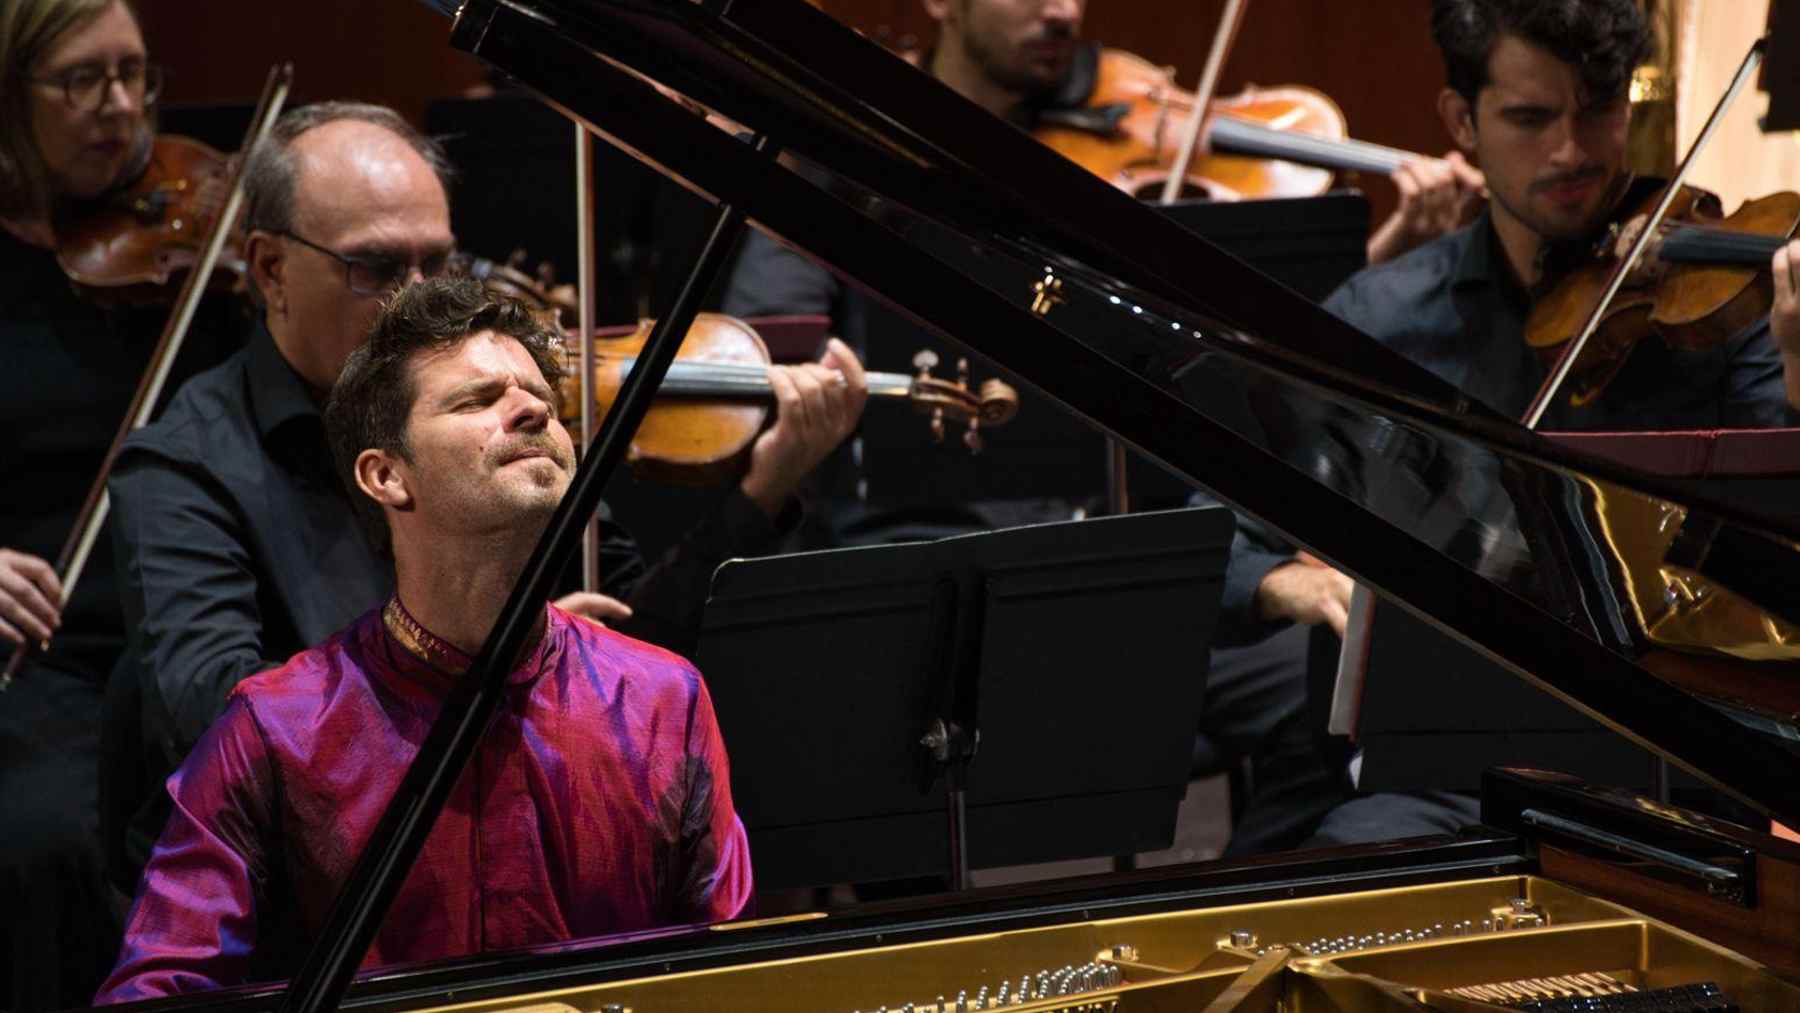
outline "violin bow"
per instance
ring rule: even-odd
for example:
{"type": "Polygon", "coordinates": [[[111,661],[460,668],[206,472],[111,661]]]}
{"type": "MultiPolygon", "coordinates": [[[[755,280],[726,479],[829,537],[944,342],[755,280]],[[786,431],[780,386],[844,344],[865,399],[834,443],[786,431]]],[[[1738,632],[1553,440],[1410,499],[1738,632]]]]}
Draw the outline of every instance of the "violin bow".
{"type": "MultiPolygon", "coordinates": [[[[1221,21],[1215,33],[1211,49],[1195,94],[1194,103],[1186,126],[1185,137],[1158,201],[1162,206],[1174,203],[1200,136],[1212,95],[1242,19],[1247,0],[1228,0],[1221,21]]],[[[1107,475],[1107,508],[1109,515],[1117,516],[1129,513],[1128,456],[1122,443],[1109,435],[1106,439],[1107,475]]]]}
{"type": "Polygon", "coordinates": [[[1525,428],[1535,430],[1573,368],[1581,352],[1598,329],[1609,307],[1659,228],[1681,187],[1697,155],[1708,144],[1722,122],[1724,115],[1762,61],[1768,40],[1766,35],[1752,44],[1733,80],[1714,108],[1702,130],[1682,160],[1651,215],[1611,273],[1601,298],[1589,315],[1582,329],[1566,348],[1522,419],[1525,428]]]}
{"type": "Polygon", "coordinates": [[[1224,65],[1237,35],[1248,0],[1228,0],[1221,21],[1215,33],[1211,49],[1195,92],[1194,103],[1186,126],[1185,135],[1159,199],[1161,205],[1173,204],[1180,192],[1181,185],[1199,141],[1208,110],[1224,65]]]}
{"type": "MultiPolygon", "coordinates": [[[[595,426],[593,381],[595,368],[593,338],[596,323],[594,283],[596,262],[595,185],[592,139],[583,124],[574,122],[577,253],[577,331],[579,351],[580,445],[584,452],[592,441],[595,426]]],[[[582,590],[596,593],[601,587],[599,522],[597,510],[587,521],[581,544],[582,590]]]]}
{"type": "MultiPolygon", "coordinates": [[[[243,172],[251,147],[265,137],[284,104],[292,83],[293,64],[284,62],[271,68],[240,154],[233,169],[228,198],[180,292],[131,401],[58,557],[57,568],[65,602],[70,600],[111,507],[106,485],[126,437],[150,421],[231,229],[243,203],[243,172]]],[[[29,649],[29,644],[15,651],[0,674],[0,692],[9,687],[29,649]]]]}

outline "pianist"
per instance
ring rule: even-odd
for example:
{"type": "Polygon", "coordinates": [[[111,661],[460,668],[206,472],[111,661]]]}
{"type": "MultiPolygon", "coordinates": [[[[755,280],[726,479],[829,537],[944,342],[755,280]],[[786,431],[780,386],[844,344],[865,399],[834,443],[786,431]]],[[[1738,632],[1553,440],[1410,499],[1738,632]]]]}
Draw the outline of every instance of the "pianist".
{"type": "MultiPolygon", "coordinates": [[[[393,298],[334,386],[325,420],[338,466],[364,496],[373,534],[394,561],[396,594],[323,643],[237,685],[224,712],[169,783],[175,809],[152,855],[128,922],[121,958],[96,1000],[107,1004],[289,975],[317,932],[433,720],[447,687],[478,651],[572,474],[571,440],[557,419],[558,341],[514,301],[489,295],[476,281],[445,278],[419,282],[393,298]]],[[[686,661],[548,605],[514,672],[501,711],[451,797],[364,961],[365,968],[736,916],[751,896],[751,872],[745,835],[733,809],[724,747],[699,673],[686,661]]]]}

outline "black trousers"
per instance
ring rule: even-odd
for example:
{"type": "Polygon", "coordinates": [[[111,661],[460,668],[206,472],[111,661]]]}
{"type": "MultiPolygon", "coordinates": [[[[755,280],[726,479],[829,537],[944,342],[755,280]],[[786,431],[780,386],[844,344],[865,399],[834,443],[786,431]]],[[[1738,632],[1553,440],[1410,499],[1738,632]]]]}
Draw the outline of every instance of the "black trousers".
{"type": "Polygon", "coordinates": [[[0,695],[0,948],[0,1005],[16,1013],[86,1006],[118,955],[120,933],[104,880],[98,826],[97,778],[102,687],[98,680],[27,662],[8,691],[0,695]]]}
{"type": "Polygon", "coordinates": [[[1310,837],[1324,815],[1351,797],[1343,746],[1321,734],[1309,711],[1307,673],[1310,629],[1291,627],[1251,646],[1213,650],[1199,730],[1215,752],[1232,761],[1246,757],[1251,761],[1251,792],[1225,851],[1225,857],[1240,857],[1294,848],[1310,837]]]}

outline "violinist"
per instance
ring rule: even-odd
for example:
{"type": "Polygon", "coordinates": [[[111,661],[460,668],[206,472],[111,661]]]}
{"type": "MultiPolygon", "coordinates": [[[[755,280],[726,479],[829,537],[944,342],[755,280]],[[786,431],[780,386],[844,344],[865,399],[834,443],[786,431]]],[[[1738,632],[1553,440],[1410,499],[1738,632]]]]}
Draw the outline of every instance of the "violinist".
{"type": "MultiPolygon", "coordinates": [[[[137,632],[115,679],[130,709],[108,754],[122,788],[107,813],[114,882],[129,892],[169,811],[163,781],[223,710],[234,686],[336,632],[392,594],[392,570],[356,523],[349,492],[331,467],[321,410],[326,393],[384,303],[402,285],[446,272],[452,252],[446,162],[440,149],[388,108],[332,101],[289,110],[253,154],[246,171],[249,273],[263,311],[263,323],[243,352],[184,387],[161,419],[129,439],[110,485],[118,521],[125,610],[137,632]],[[132,742],[128,731],[142,725],[151,732],[132,742]]],[[[629,537],[601,513],[603,589],[563,597],[561,606],[677,650],[692,649],[712,569],[726,558],[766,552],[798,519],[793,493],[802,476],[856,424],[867,388],[859,362],[839,344],[819,363],[773,370],[778,420],[753,446],[750,470],[710,516],[651,568],[629,537]]]]}
{"type": "MultiPolygon", "coordinates": [[[[1437,111],[1459,147],[1484,171],[1491,201],[1478,219],[1391,262],[1359,271],[1328,299],[1326,308],[1501,413],[1521,418],[1544,380],[1548,367],[1523,337],[1531,304],[1592,248],[1615,215],[1641,204],[1659,182],[1633,178],[1626,166],[1626,139],[1632,113],[1627,91],[1634,68],[1650,54],[1652,40],[1636,0],[1433,0],[1432,32],[1445,62],[1448,84],[1438,96],[1437,111]]],[[[1790,290],[1775,305],[1775,314],[1709,351],[1676,351],[1659,341],[1641,341],[1602,396],[1581,408],[1560,397],[1542,423],[1543,429],[1603,431],[1765,427],[1791,424],[1783,389],[1783,364],[1770,332],[1792,336],[1800,326],[1800,308],[1790,290]]],[[[1443,728],[1418,730],[1464,746],[1447,749],[1410,785],[1393,784],[1347,803],[1324,820],[1318,842],[1341,844],[1453,830],[1478,818],[1474,795],[1481,769],[1496,764],[1543,765],[1544,758],[1514,753],[1495,755],[1452,732],[1457,712],[1497,713],[1479,680],[1444,681],[1441,672],[1375,671],[1369,679],[1408,679],[1410,699],[1445,716],[1443,728]]],[[[1311,622],[1347,607],[1350,582],[1333,571],[1296,560],[1269,572],[1258,600],[1267,614],[1311,622]]],[[[1628,762],[1600,755],[1628,747],[1614,736],[1597,736],[1582,762],[1628,762]]],[[[1520,727],[1518,742],[1539,730],[1520,727]]]]}
{"type": "MultiPolygon", "coordinates": [[[[1100,46],[1080,41],[1079,31],[1086,0],[925,0],[925,8],[939,26],[938,44],[924,57],[923,65],[933,75],[976,104],[1028,131],[1046,114],[1055,115],[1059,123],[1079,127],[1084,121],[1080,112],[1089,102],[1096,85],[1100,46]]],[[[1480,202],[1484,182],[1481,173],[1454,151],[1442,159],[1417,159],[1404,164],[1390,176],[1399,198],[1397,208],[1371,236],[1367,250],[1369,263],[1380,263],[1468,221],[1480,202]]]]}
{"type": "MultiPolygon", "coordinates": [[[[12,0],[0,5],[0,338],[7,364],[0,382],[0,468],[11,480],[0,506],[0,664],[17,650],[31,650],[9,690],[0,695],[0,955],[0,1009],[60,1009],[83,1002],[105,970],[118,932],[107,903],[96,823],[102,695],[107,675],[125,642],[108,532],[102,531],[84,578],[66,599],[53,565],[134,394],[168,312],[167,307],[113,308],[76,289],[57,262],[57,223],[79,215],[138,174],[149,152],[161,73],[150,60],[134,11],[122,0],[12,0]]],[[[207,305],[173,370],[176,381],[228,355],[232,334],[222,306],[207,305]]]]}

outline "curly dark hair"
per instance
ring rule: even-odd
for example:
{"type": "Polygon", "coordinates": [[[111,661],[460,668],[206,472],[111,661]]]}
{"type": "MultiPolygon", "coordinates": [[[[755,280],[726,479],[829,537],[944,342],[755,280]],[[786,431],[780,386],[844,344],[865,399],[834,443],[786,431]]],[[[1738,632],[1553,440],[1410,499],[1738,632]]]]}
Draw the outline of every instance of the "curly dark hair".
{"type": "Polygon", "coordinates": [[[1625,92],[1636,67],[1651,57],[1653,40],[1638,0],[1432,0],[1431,32],[1444,58],[1448,85],[1473,104],[1480,90],[1488,84],[1489,57],[1500,35],[1512,35],[1546,50],[1577,69],[1590,100],[1609,100],[1625,92]]]}
{"type": "Polygon", "coordinates": [[[478,280],[462,276],[442,276],[403,287],[384,305],[366,341],[351,354],[333,387],[323,415],[334,462],[378,551],[391,554],[389,533],[380,509],[355,485],[354,462],[365,449],[380,449],[411,462],[406,425],[418,390],[411,365],[418,355],[451,349],[476,334],[489,331],[515,339],[528,351],[558,402],[563,371],[562,336],[520,300],[491,291],[478,280]]]}

